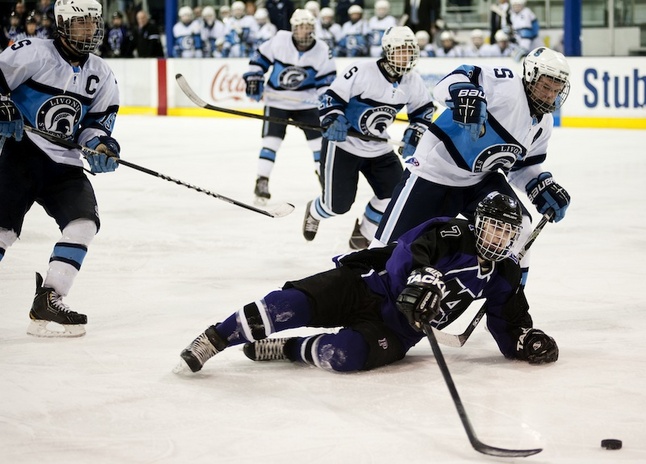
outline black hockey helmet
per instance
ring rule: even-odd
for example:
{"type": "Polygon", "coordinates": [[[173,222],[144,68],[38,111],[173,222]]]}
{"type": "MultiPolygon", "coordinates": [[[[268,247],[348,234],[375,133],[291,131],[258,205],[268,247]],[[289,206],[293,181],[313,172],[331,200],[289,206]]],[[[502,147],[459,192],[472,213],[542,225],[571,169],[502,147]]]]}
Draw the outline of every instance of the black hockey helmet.
{"type": "Polygon", "coordinates": [[[476,209],[475,220],[476,246],[479,256],[486,260],[493,261],[500,261],[508,256],[522,228],[522,210],[518,201],[510,196],[495,192],[491,192],[478,205],[476,209]]]}

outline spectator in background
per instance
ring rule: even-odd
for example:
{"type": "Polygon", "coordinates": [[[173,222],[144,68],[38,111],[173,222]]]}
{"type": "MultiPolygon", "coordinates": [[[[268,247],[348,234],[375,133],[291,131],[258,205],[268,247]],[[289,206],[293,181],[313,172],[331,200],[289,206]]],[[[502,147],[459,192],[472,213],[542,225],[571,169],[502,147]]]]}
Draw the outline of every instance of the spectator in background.
{"type": "Polygon", "coordinates": [[[470,35],[470,42],[464,45],[463,50],[463,56],[471,57],[475,57],[480,56],[480,52],[484,44],[484,32],[480,29],[473,29],[470,35]]]}
{"type": "Polygon", "coordinates": [[[428,32],[431,36],[431,40],[433,40],[437,31],[443,29],[443,22],[440,15],[441,9],[441,4],[440,0],[405,0],[404,11],[405,25],[409,27],[415,32],[422,30],[428,32]]]}
{"type": "Polygon", "coordinates": [[[314,17],[318,23],[320,11],[320,4],[316,1],[312,0],[305,2],[304,9],[310,12],[314,17]]]}
{"type": "Polygon", "coordinates": [[[246,5],[241,1],[235,1],[231,6],[231,16],[225,26],[224,41],[222,47],[222,57],[228,58],[241,57],[249,57],[254,47],[259,28],[257,23],[253,16],[247,14],[246,5]]]}
{"type": "Polygon", "coordinates": [[[415,37],[416,37],[418,45],[420,49],[420,57],[435,57],[435,53],[434,49],[433,44],[430,43],[430,34],[427,32],[422,30],[415,33],[415,37]]]}
{"type": "Polygon", "coordinates": [[[13,39],[9,41],[9,46],[16,42],[30,38],[37,38],[37,34],[38,22],[36,17],[33,11],[26,17],[25,23],[25,27],[24,31],[16,35],[13,39]]]}
{"type": "Polygon", "coordinates": [[[516,49],[515,45],[510,43],[510,38],[503,30],[499,30],[495,35],[494,40],[496,41],[492,44],[481,48],[480,57],[508,57],[512,55],[516,49]]]}
{"type": "Polygon", "coordinates": [[[325,42],[335,55],[336,53],[336,48],[343,35],[341,25],[335,22],[335,14],[333,9],[326,7],[321,9],[320,14],[320,21],[316,24],[315,33],[316,38],[325,42]]]}
{"type": "Polygon", "coordinates": [[[228,5],[224,5],[219,8],[219,16],[221,21],[226,25],[226,24],[229,20],[231,16],[231,10],[229,6],[228,5]]]}
{"type": "Polygon", "coordinates": [[[2,41],[2,49],[6,48],[14,42],[16,37],[24,32],[24,28],[21,24],[21,16],[14,11],[10,15],[9,21],[9,25],[3,28],[2,41]]]}
{"type": "Polygon", "coordinates": [[[381,40],[384,33],[389,27],[397,26],[397,21],[390,13],[390,2],[387,0],[377,0],[374,5],[375,16],[371,17],[368,22],[369,36],[369,42],[370,48],[369,55],[372,57],[380,57],[382,54],[381,40]]]}
{"type": "Polygon", "coordinates": [[[368,39],[369,31],[367,21],[363,19],[363,8],[357,5],[353,5],[348,10],[349,19],[342,27],[342,37],[336,49],[336,56],[345,57],[364,57],[368,56],[368,39]]]}
{"type": "Polygon", "coordinates": [[[364,4],[364,0],[340,0],[336,2],[336,12],[335,10],[336,18],[336,22],[342,26],[351,19],[350,18],[348,11],[350,7],[355,6],[360,6],[363,10],[364,4]]]}
{"type": "Polygon", "coordinates": [[[131,32],[125,25],[123,21],[123,14],[119,11],[112,13],[112,24],[106,31],[104,35],[104,40],[100,50],[103,58],[130,58],[134,57],[133,53],[134,49],[134,39],[131,32]]]}
{"type": "Polygon", "coordinates": [[[149,12],[142,10],[136,13],[137,28],[133,31],[133,35],[137,57],[142,58],[152,57],[159,58],[164,58],[164,52],[161,40],[159,28],[150,18],[149,12]]]}
{"type": "Polygon", "coordinates": [[[294,3],[290,0],[265,0],[265,8],[268,10],[270,22],[276,26],[278,30],[284,30],[291,31],[290,19],[295,10],[294,3]]]}
{"type": "Polygon", "coordinates": [[[440,35],[440,44],[434,47],[434,52],[436,57],[461,57],[463,54],[461,47],[458,45],[457,41],[453,32],[449,30],[444,30],[440,35]]]}
{"type": "Polygon", "coordinates": [[[168,51],[172,50],[172,56],[179,58],[201,58],[203,55],[201,33],[199,22],[195,20],[192,8],[188,6],[184,6],[179,9],[178,13],[179,21],[173,26],[172,33],[174,42],[168,51]]]}
{"type": "Polygon", "coordinates": [[[202,19],[201,34],[204,57],[219,57],[221,56],[217,48],[217,44],[219,40],[223,40],[225,28],[224,24],[216,16],[215,9],[211,6],[205,6],[202,11],[202,19]]]}
{"type": "Polygon", "coordinates": [[[495,44],[495,35],[498,30],[502,30],[508,35],[510,31],[509,10],[509,0],[497,0],[497,3],[492,4],[490,16],[490,44],[495,44]]]}
{"type": "Polygon", "coordinates": [[[258,48],[262,43],[270,39],[277,34],[277,30],[276,26],[271,23],[269,19],[269,15],[266,8],[258,8],[255,13],[254,16],[259,28],[256,38],[256,42],[254,48],[254,50],[258,48]]]}
{"type": "Polygon", "coordinates": [[[511,10],[509,16],[511,28],[514,40],[518,47],[523,50],[522,54],[526,55],[529,51],[544,45],[539,37],[540,26],[537,18],[531,9],[526,6],[526,0],[510,0],[511,10]]]}
{"type": "Polygon", "coordinates": [[[37,33],[39,38],[46,39],[53,39],[55,30],[54,21],[53,17],[47,14],[43,14],[40,21],[38,28],[38,32],[37,33]]]}

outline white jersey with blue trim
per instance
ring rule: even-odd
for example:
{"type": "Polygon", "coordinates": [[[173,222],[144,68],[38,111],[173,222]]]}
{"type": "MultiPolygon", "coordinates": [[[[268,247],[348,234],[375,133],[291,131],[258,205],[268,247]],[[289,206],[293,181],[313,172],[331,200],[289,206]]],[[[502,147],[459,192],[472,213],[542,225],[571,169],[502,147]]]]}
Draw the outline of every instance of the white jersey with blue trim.
{"type": "MultiPolygon", "coordinates": [[[[80,66],[73,66],[61,56],[53,40],[29,39],[14,44],[0,54],[0,93],[10,93],[11,98],[21,112],[26,125],[58,135],[62,138],[75,141],[82,145],[94,136],[111,135],[119,105],[119,92],[115,77],[105,60],[91,53],[80,66]]],[[[59,163],[82,166],[80,150],[70,150],[51,143],[36,134],[25,132],[27,136],[53,160],[59,163]]]]}
{"type": "Polygon", "coordinates": [[[316,40],[311,48],[305,51],[299,51],[293,41],[291,32],[281,30],[270,40],[261,44],[250,60],[249,71],[267,73],[272,68],[268,78],[267,87],[271,92],[277,94],[274,98],[269,92],[264,97],[265,105],[272,107],[288,110],[295,110],[312,109],[317,107],[319,95],[325,91],[336,77],[336,64],[328,46],[322,41],[316,40]]]}
{"type": "MultiPolygon", "coordinates": [[[[359,61],[352,64],[341,73],[323,96],[320,108],[321,121],[329,114],[334,113],[344,114],[354,131],[382,138],[390,138],[386,130],[394,121],[398,112],[406,106],[409,117],[413,122],[411,115],[417,114],[421,108],[424,114],[420,116],[428,120],[428,125],[434,110],[431,95],[421,76],[414,71],[403,75],[399,80],[393,83],[386,76],[379,64],[380,59],[372,61],[359,61]]],[[[338,147],[357,156],[368,158],[373,158],[392,152],[392,148],[387,142],[365,141],[355,137],[348,137],[345,141],[336,143],[338,147]]]]}
{"type": "Polygon", "coordinates": [[[496,67],[463,65],[441,80],[434,89],[434,95],[437,102],[445,106],[450,97],[449,86],[456,82],[471,82],[482,87],[486,96],[488,116],[483,133],[476,142],[471,140],[469,131],[458,126],[453,120],[451,109],[445,109],[436,119],[430,129],[424,133],[413,156],[405,161],[408,169],[420,177],[432,182],[450,186],[471,186],[482,180],[488,173],[499,170],[508,175],[508,181],[523,191],[526,184],[543,171],[540,165],[546,158],[548,142],[553,129],[553,118],[551,114],[543,115],[540,120],[532,116],[521,76],[507,67],[496,67]]]}

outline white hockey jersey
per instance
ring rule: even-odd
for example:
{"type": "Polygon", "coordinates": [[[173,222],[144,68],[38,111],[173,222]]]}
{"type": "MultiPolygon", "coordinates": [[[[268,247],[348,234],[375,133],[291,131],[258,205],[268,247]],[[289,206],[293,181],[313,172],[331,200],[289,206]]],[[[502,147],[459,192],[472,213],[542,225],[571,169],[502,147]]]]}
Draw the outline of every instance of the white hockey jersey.
{"type": "Polygon", "coordinates": [[[370,56],[375,57],[381,57],[382,53],[382,49],[381,42],[383,35],[388,28],[391,27],[397,26],[397,20],[392,15],[388,15],[380,19],[376,16],[371,17],[368,22],[370,52],[370,56]]]}
{"type": "MultiPolygon", "coordinates": [[[[58,135],[62,138],[74,141],[82,145],[95,136],[111,135],[119,105],[119,94],[116,80],[106,61],[91,53],[79,67],[71,66],[60,54],[53,40],[29,39],[17,43],[0,53],[0,93],[9,94],[21,113],[26,125],[58,135]]],[[[51,143],[34,133],[24,133],[55,162],[79,166],[83,166],[81,150],[70,150],[51,143]]]]}
{"type": "Polygon", "coordinates": [[[423,134],[413,157],[406,159],[408,169],[424,179],[441,184],[460,187],[474,185],[491,172],[500,170],[507,175],[510,182],[523,192],[527,183],[543,171],[540,165],[546,157],[548,143],[553,127],[553,118],[551,114],[544,115],[540,121],[531,116],[521,76],[509,68],[463,65],[441,80],[434,89],[434,95],[437,102],[446,106],[446,100],[450,99],[449,86],[456,82],[472,82],[483,87],[487,103],[488,118],[486,122],[484,134],[475,142],[471,140],[469,132],[456,124],[452,118],[452,111],[448,108],[439,115],[429,130],[423,134]]]}
{"type": "Polygon", "coordinates": [[[304,52],[300,52],[296,47],[292,39],[292,32],[281,30],[270,40],[263,43],[250,59],[249,71],[267,73],[271,69],[267,83],[267,91],[264,97],[266,106],[289,110],[311,109],[318,107],[318,96],[324,92],[336,77],[336,64],[327,45],[322,41],[316,40],[311,48],[304,52]]]}
{"type": "MultiPolygon", "coordinates": [[[[357,132],[382,138],[390,138],[386,130],[394,121],[398,112],[406,106],[410,123],[415,122],[430,126],[434,108],[430,93],[419,74],[415,72],[406,73],[397,83],[390,82],[379,65],[380,60],[355,62],[348,67],[337,78],[323,96],[320,108],[321,121],[328,115],[334,113],[344,114],[351,125],[351,129],[357,132]]],[[[348,137],[345,141],[336,143],[339,147],[359,157],[374,158],[390,152],[392,148],[388,143],[362,140],[356,137],[348,137]]]]}
{"type": "Polygon", "coordinates": [[[174,42],[172,48],[174,57],[181,58],[199,58],[203,57],[203,51],[201,31],[201,26],[199,20],[195,20],[188,25],[181,22],[178,22],[174,25],[172,30],[174,42]]]}

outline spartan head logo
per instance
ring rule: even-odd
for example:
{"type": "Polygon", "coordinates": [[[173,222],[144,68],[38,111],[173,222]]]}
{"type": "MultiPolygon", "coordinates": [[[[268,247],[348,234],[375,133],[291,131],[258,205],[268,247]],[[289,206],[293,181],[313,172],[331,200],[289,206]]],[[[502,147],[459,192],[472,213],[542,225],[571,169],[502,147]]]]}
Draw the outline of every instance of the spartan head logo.
{"type": "Polygon", "coordinates": [[[499,169],[504,171],[508,171],[518,159],[524,157],[525,150],[522,146],[514,144],[500,144],[488,147],[477,156],[473,165],[473,172],[495,171],[499,169]]]}
{"type": "Polygon", "coordinates": [[[298,88],[307,77],[306,71],[302,68],[294,66],[290,66],[285,69],[279,74],[278,79],[279,84],[281,88],[288,90],[292,90],[298,88]]]}
{"type": "Polygon", "coordinates": [[[387,106],[381,106],[383,107],[371,108],[364,112],[359,119],[360,128],[363,133],[371,133],[375,135],[380,135],[391,125],[395,118],[396,114],[396,110],[387,106]]]}
{"type": "Polygon", "coordinates": [[[70,138],[73,134],[76,126],[80,120],[82,115],[82,105],[77,99],[67,96],[58,96],[49,99],[42,104],[38,111],[36,122],[38,129],[53,133],[59,134],[62,138],[70,138]]]}

